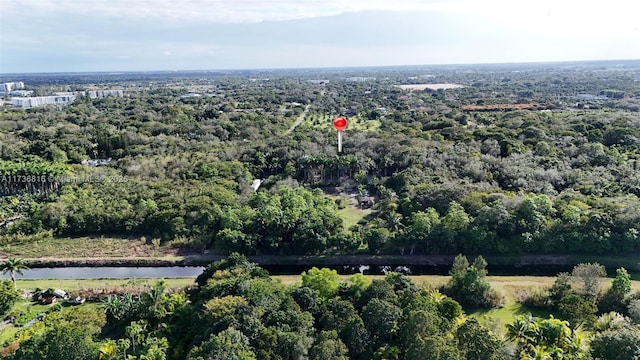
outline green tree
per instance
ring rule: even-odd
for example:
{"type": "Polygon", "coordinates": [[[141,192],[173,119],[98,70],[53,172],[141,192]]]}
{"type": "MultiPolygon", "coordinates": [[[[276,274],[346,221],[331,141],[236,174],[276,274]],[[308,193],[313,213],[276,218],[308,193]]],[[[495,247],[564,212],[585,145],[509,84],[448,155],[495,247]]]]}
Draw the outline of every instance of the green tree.
{"type": "Polygon", "coordinates": [[[631,289],[631,278],[629,274],[625,268],[620,268],[616,270],[616,276],[612,282],[611,290],[615,293],[622,297],[623,297],[630,293],[631,289]]]}
{"type": "Polygon", "coordinates": [[[500,352],[502,345],[501,341],[490,331],[479,323],[476,319],[471,318],[466,320],[463,324],[459,326],[456,332],[456,338],[458,347],[465,355],[467,359],[482,360],[496,360],[504,358],[500,352]]]}
{"type": "Polygon", "coordinates": [[[309,360],[348,360],[348,349],[338,336],[337,331],[321,331],[316,337],[313,345],[309,351],[309,360]]]}
{"type": "Polygon", "coordinates": [[[606,270],[603,265],[595,263],[582,263],[575,266],[572,271],[572,277],[581,281],[584,293],[591,299],[595,300],[599,293],[600,289],[600,279],[606,276],[606,270]]]}
{"type": "Polygon", "coordinates": [[[507,337],[516,344],[519,358],[524,359],[577,359],[584,360],[588,359],[588,348],[586,345],[584,334],[578,330],[574,331],[569,327],[569,322],[551,317],[547,319],[542,319],[534,318],[529,314],[526,316],[520,316],[512,323],[507,325],[507,337]]]}
{"type": "Polygon", "coordinates": [[[623,328],[621,329],[609,330],[595,335],[591,341],[591,354],[595,360],[635,360],[640,359],[640,332],[636,329],[623,328]]]}
{"type": "Polygon", "coordinates": [[[249,343],[249,339],[241,332],[233,328],[229,328],[217,334],[213,334],[204,342],[199,346],[192,349],[187,357],[187,360],[255,360],[256,356],[253,351],[249,343]]]}
{"type": "Polygon", "coordinates": [[[466,257],[462,255],[458,255],[454,260],[452,268],[450,272],[451,278],[445,286],[443,292],[458,301],[463,307],[468,306],[473,308],[484,307],[491,307],[497,305],[493,302],[497,299],[497,295],[493,294],[490,284],[486,279],[487,272],[486,268],[487,264],[485,260],[480,256],[474,260],[474,264],[470,265],[466,257]]]}
{"type": "Polygon", "coordinates": [[[598,307],[601,312],[610,312],[612,311],[622,313],[627,313],[628,301],[627,296],[631,291],[631,278],[625,268],[619,268],[616,272],[616,277],[612,280],[612,285],[598,300],[598,307]]]}
{"type": "Polygon", "coordinates": [[[63,359],[78,360],[95,359],[99,357],[99,344],[94,341],[94,337],[98,334],[106,322],[105,314],[98,309],[85,307],[64,308],[57,312],[51,313],[44,318],[44,327],[43,331],[35,334],[20,344],[14,358],[18,360],[46,360],[63,359]]]}
{"type": "Polygon", "coordinates": [[[325,268],[319,269],[314,267],[307,272],[303,272],[301,275],[302,281],[302,285],[310,288],[316,290],[321,297],[325,299],[331,298],[337,293],[339,286],[339,276],[336,270],[325,268]]]}
{"type": "Polygon", "coordinates": [[[3,274],[9,272],[12,281],[14,285],[14,289],[17,290],[16,276],[15,278],[16,273],[23,274],[22,270],[28,269],[25,263],[22,259],[11,257],[9,257],[5,262],[0,265],[0,269],[3,274]]]}
{"type": "Polygon", "coordinates": [[[563,297],[570,294],[572,289],[570,279],[571,281],[571,277],[568,273],[564,272],[563,273],[559,273],[555,279],[553,284],[549,290],[549,298],[553,304],[557,305],[563,297]]]}
{"type": "Polygon", "coordinates": [[[11,309],[20,296],[20,293],[16,290],[11,282],[7,280],[0,280],[0,318],[3,318],[6,313],[11,309]]]}
{"type": "Polygon", "coordinates": [[[414,249],[419,246],[426,249],[430,249],[430,239],[431,233],[434,228],[440,221],[437,211],[433,208],[429,208],[425,211],[420,211],[416,212],[411,216],[409,224],[404,230],[405,237],[407,242],[410,246],[410,254],[413,255],[414,249]]]}
{"type": "Polygon", "coordinates": [[[458,232],[463,230],[467,228],[471,221],[471,219],[462,206],[457,201],[452,201],[449,205],[446,215],[442,217],[441,222],[446,229],[454,232],[458,232]]]}
{"type": "Polygon", "coordinates": [[[558,305],[558,310],[561,317],[571,322],[574,327],[583,324],[590,326],[596,319],[597,307],[593,301],[577,294],[569,294],[561,299],[558,305]]]}
{"type": "Polygon", "coordinates": [[[375,343],[379,346],[386,344],[395,335],[398,330],[400,319],[402,315],[402,309],[395,305],[389,303],[383,300],[376,299],[372,299],[364,308],[362,312],[362,319],[367,329],[372,335],[375,343]]]}

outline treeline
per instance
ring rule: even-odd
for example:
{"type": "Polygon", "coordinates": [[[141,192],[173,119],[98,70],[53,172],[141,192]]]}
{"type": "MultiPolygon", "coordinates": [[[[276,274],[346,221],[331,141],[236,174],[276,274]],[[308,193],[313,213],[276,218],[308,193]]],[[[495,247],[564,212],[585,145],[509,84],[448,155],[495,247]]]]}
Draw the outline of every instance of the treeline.
{"type": "MultiPolygon", "coordinates": [[[[234,254],[226,259],[212,264],[196,279],[196,284],[185,291],[168,291],[161,282],[141,294],[106,295],[100,307],[81,306],[74,308],[55,306],[38,322],[20,330],[16,337],[3,344],[2,355],[11,360],[87,359],[188,359],[278,359],[345,360],[349,359],[496,360],[537,359],[628,360],[640,356],[640,332],[637,294],[630,294],[628,275],[621,270],[606,294],[601,294],[597,285],[601,275],[596,264],[584,264],[571,275],[561,275],[546,296],[559,306],[559,317],[534,318],[529,314],[518,317],[504,327],[486,325],[475,316],[467,315],[457,301],[435,289],[416,286],[408,276],[391,272],[382,278],[373,280],[357,273],[343,282],[334,270],[313,268],[301,275],[301,283],[286,285],[271,278],[267,272],[239,255],[234,254]],[[607,296],[614,296],[626,305],[623,313],[611,312],[598,316],[597,307],[607,296]]],[[[486,262],[479,257],[470,264],[464,256],[458,256],[451,272],[451,279],[441,290],[463,302],[466,309],[495,306],[501,302],[486,280],[486,262]]],[[[19,297],[8,280],[0,283],[0,295],[19,297]]]]}
{"type": "Polygon", "coordinates": [[[11,196],[0,197],[0,221],[19,218],[2,232],[31,235],[50,230],[58,236],[93,235],[127,235],[154,238],[180,246],[224,252],[306,254],[363,252],[413,254],[586,252],[596,254],[640,251],[640,170],[640,115],[630,109],[620,109],[620,103],[638,101],[630,72],[617,72],[608,79],[601,72],[578,65],[580,71],[545,68],[514,74],[511,68],[476,75],[439,69],[434,81],[462,83],[465,88],[443,91],[402,91],[393,84],[417,82],[411,69],[386,73],[376,81],[354,82],[334,73],[327,82],[315,83],[311,75],[284,75],[257,82],[242,76],[226,76],[197,80],[187,77],[181,85],[143,88],[122,98],[82,99],[64,109],[3,110],[0,114],[0,180],[27,180],[48,172],[82,180],[57,183],[2,181],[0,189],[11,196]],[[602,109],[581,109],[559,102],[555,111],[462,112],[463,104],[518,102],[528,97],[540,103],[587,91],[612,97],[596,101],[602,109]],[[355,227],[343,230],[334,207],[312,188],[333,192],[337,187],[359,199],[371,196],[375,202],[374,213],[355,227]],[[344,154],[335,153],[335,133],[330,125],[316,122],[349,111],[355,127],[344,132],[344,154]],[[181,98],[193,81],[207,91],[204,97],[181,98]],[[306,105],[310,105],[308,117],[290,135],[287,131],[306,105]],[[83,160],[111,158],[107,165],[93,167],[83,160]],[[264,180],[256,194],[250,186],[256,179],[264,180]],[[303,199],[285,205],[287,194],[303,199]],[[283,213],[296,219],[289,223],[282,219],[283,213]],[[590,74],[603,83],[588,82],[590,74]],[[317,224],[325,222],[328,228],[322,231],[317,224]],[[272,220],[265,220],[265,214],[276,214],[272,220]]]}

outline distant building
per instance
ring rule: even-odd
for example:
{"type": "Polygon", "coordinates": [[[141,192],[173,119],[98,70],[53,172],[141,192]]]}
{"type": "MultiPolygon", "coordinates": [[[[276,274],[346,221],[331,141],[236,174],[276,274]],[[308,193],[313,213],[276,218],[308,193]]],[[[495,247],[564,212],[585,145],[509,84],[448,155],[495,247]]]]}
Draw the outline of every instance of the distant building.
{"type": "Polygon", "coordinates": [[[11,96],[22,97],[26,97],[32,95],[33,91],[29,90],[13,90],[9,93],[11,96]]]}
{"type": "Polygon", "coordinates": [[[376,81],[376,77],[349,77],[344,80],[348,81],[355,82],[376,81]]]}
{"type": "Polygon", "coordinates": [[[121,97],[125,96],[123,90],[89,90],[91,91],[86,91],[84,92],[86,96],[90,97],[92,99],[99,98],[103,98],[111,96],[116,97],[121,97]]]}
{"type": "Polygon", "coordinates": [[[22,82],[9,82],[7,83],[1,83],[0,86],[0,92],[5,92],[9,93],[13,90],[17,90],[24,89],[24,83],[22,82]]]}
{"type": "Polygon", "coordinates": [[[68,105],[74,102],[76,98],[75,94],[68,95],[64,95],[59,95],[50,96],[28,97],[15,97],[11,99],[11,104],[16,107],[26,108],[30,108],[43,106],[50,105],[63,106],[68,105]]]}

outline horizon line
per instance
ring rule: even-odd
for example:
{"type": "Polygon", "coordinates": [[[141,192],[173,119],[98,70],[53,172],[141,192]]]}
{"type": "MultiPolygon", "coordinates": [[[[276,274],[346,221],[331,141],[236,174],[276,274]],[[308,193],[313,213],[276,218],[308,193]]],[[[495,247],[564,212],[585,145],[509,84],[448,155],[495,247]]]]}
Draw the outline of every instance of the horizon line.
{"type": "Polygon", "coordinates": [[[114,75],[130,73],[175,73],[198,72],[230,72],[253,71],[311,70],[337,70],[387,68],[414,67],[432,67],[455,66],[475,66],[500,65],[550,64],[573,63],[617,62],[640,61],[640,58],[635,59],[631,58],[630,59],[566,60],[524,61],[486,62],[452,63],[422,64],[406,64],[384,65],[357,65],[335,66],[311,66],[289,67],[247,68],[229,68],[207,69],[177,69],[169,70],[165,69],[147,70],[104,70],[82,71],[53,71],[31,72],[18,72],[4,73],[0,72],[0,76],[25,75],[46,75],[97,74],[114,75]]]}

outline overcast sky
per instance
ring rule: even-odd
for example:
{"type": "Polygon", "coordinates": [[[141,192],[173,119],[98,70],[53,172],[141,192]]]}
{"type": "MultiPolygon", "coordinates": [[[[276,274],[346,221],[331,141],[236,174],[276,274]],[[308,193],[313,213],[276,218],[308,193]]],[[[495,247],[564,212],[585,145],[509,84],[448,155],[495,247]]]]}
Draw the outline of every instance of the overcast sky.
{"type": "Polygon", "coordinates": [[[586,1],[580,0],[304,0],[0,0],[0,73],[37,72],[225,69],[400,65],[619,59],[640,59],[640,24],[635,0],[586,1]]]}

